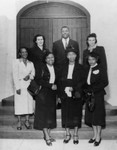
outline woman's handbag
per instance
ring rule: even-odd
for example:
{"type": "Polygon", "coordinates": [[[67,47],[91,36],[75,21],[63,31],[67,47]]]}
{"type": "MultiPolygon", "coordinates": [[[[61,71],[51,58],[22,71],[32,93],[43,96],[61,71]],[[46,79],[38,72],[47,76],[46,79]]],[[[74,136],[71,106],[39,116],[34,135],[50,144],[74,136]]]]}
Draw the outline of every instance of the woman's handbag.
{"type": "Polygon", "coordinates": [[[86,104],[90,112],[93,112],[95,108],[95,102],[94,93],[92,91],[91,93],[87,93],[86,98],[86,104]]]}
{"type": "Polygon", "coordinates": [[[83,90],[83,100],[85,104],[86,102],[86,105],[89,111],[92,112],[94,111],[95,107],[95,99],[94,95],[93,90],[86,88],[83,90]]]}
{"type": "Polygon", "coordinates": [[[29,93],[33,96],[34,96],[38,95],[40,88],[36,82],[34,81],[36,80],[31,80],[30,84],[27,89],[29,93]]]}

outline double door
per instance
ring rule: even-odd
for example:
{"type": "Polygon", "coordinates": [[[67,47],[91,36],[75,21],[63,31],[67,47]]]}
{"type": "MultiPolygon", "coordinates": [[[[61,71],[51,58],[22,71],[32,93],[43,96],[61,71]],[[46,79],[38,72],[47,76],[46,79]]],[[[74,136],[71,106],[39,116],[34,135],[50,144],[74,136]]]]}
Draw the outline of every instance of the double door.
{"type": "Polygon", "coordinates": [[[79,43],[80,53],[80,58],[82,61],[82,53],[83,51],[86,47],[86,38],[90,31],[90,18],[89,14],[86,9],[77,4],[72,2],[72,3],[67,2],[67,1],[62,3],[56,2],[47,2],[49,3],[43,2],[41,2],[37,1],[39,2],[34,2],[22,8],[18,14],[17,19],[17,46],[18,50],[19,48],[24,46],[29,48],[33,46],[33,39],[36,34],[41,34],[45,36],[46,42],[45,40],[46,46],[51,52],[52,48],[53,42],[61,38],[61,27],[64,26],[68,26],[70,29],[70,35],[72,39],[77,41],[79,43]]]}
{"type": "Polygon", "coordinates": [[[82,52],[85,47],[86,49],[86,36],[88,33],[86,32],[88,32],[86,24],[86,19],[84,18],[64,18],[21,18],[20,20],[19,37],[18,47],[22,47],[24,46],[29,48],[33,46],[33,39],[36,34],[41,34],[45,36],[45,40],[46,46],[51,52],[52,48],[53,42],[61,38],[61,27],[65,25],[70,27],[70,35],[72,39],[76,40],[79,44],[80,49],[80,53],[81,57],[79,58],[82,58],[82,52]]]}

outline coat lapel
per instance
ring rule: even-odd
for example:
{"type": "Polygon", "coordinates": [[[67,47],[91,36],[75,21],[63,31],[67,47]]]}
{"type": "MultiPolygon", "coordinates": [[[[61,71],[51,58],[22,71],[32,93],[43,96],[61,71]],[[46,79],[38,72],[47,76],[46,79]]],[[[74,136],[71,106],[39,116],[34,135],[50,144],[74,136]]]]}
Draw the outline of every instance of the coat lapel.
{"type": "Polygon", "coordinates": [[[91,83],[94,83],[97,78],[99,74],[98,70],[99,72],[99,69],[98,64],[96,67],[92,68],[91,79],[91,83]]]}

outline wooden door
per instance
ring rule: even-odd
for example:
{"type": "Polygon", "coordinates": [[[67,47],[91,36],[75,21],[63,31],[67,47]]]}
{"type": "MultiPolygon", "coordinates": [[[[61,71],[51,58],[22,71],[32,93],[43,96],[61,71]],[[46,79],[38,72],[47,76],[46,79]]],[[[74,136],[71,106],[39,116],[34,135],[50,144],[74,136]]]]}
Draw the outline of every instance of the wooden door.
{"type": "Polygon", "coordinates": [[[32,18],[22,18],[20,21],[21,25],[20,23],[20,42],[19,44],[22,48],[22,46],[31,47],[33,46],[33,39],[36,34],[41,34],[45,36],[46,42],[47,47],[51,48],[52,46],[52,20],[50,19],[33,18],[32,18]]]}
{"type": "Polygon", "coordinates": [[[89,22],[89,14],[86,14],[86,10],[85,12],[83,12],[82,7],[77,8],[74,4],[74,6],[66,3],[52,2],[48,2],[50,3],[43,3],[39,4],[35,3],[32,5],[32,3],[29,7],[23,8],[20,13],[19,11],[18,18],[17,17],[18,21],[17,27],[18,31],[17,38],[17,46],[18,48],[24,46],[28,47],[32,47],[33,45],[33,39],[36,34],[42,34],[44,35],[46,40],[46,45],[47,47],[51,52],[52,48],[53,42],[61,38],[61,27],[66,25],[69,26],[70,30],[70,34],[72,39],[78,41],[80,50],[80,63],[82,59],[82,53],[83,51],[86,47],[86,37],[89,33],[90,29],[89,22]]]}

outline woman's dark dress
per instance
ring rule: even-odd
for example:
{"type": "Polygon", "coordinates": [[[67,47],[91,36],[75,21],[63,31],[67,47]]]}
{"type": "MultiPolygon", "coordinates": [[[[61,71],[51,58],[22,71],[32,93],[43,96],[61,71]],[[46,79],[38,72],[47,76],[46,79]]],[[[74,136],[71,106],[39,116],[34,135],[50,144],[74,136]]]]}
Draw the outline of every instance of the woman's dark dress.
{"type": "Polygon", "coordinates": [[[38,84],[42,86],[40,93],[36,96],[35,100],[36,99],[35,111],[34,124],[34,129],[41,130],[44,128],[49,128],[51,129],[56,128],[56,91],[55,91],[51,89],[52,85],[52,84],[49,83],[50,75],[49,71],[46,65],[42,65],[42,71],[43,69],[42,74],[44,75],[40,76],[41,72],[38,76],[37,74],[35,79],[38,84]]]}
{"type": "MultiPolygon", "coordinates": [[[[94,112],[90,112],[86,104],[85,117],[85,124],[87,124],[89,126],[95,125],[95,126],[99,125],[100,126],[105,127],[105,107],[104,96],[106,93],[104,89],[108,84],[108,80],[107,73],[104,68],[100,65],[98,65],[93,68],[92,67],[91,78],[91,83],[90,88],[93,90],[95,99],[95,107],[94,112]]],[[[87,75],[88,77],[88,74],[89,70],[86,70],[87,75]]]]}
{"type": "Polygon", "coordinates": [[[81,97],[76,99],[75,94],[73,94],[75,98],[71,97],[68,97],[65,92],[65,87],[73,87],[73,93],[77,92],[77,91],[81,93],[79,94],[82,94],[82,90],[81,88],[84,82],[84,70],[82,66],[78,64],[75,64],[72,76],[72,79],[67,79],[68,69],[68,64],[67,64],[62,68],[64,68],[62,72],[61,81],[60,80],[61,86],[61,92],[62,108],[61,107],[62,115],[62,126],[63,128],[67,128],[67,127],[72,129],[72,128],[76,127],[76,126],[80,128],[81,126],[82,110],[83,103],[81,97]]]}

